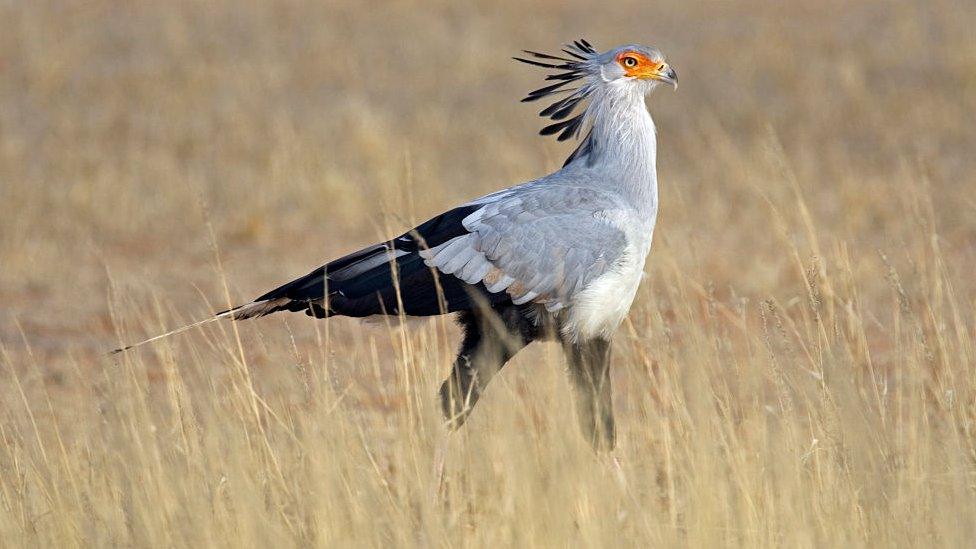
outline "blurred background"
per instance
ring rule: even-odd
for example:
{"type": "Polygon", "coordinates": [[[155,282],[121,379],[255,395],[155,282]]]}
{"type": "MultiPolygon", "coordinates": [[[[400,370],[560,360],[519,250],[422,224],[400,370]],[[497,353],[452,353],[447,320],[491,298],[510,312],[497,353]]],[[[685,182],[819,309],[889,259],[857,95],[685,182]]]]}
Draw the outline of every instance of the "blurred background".
{"type": "MultiPolygon", "coordinates": [[[[132,527],[131,514],[154,507],[200,509],[190,487],[181,495],[148,492],[142,506],[119,496],[138,477],[164,482],[180,468],[167,468],[166,450],[155,472],[107,474],[104,494],[85,481],[101,445],[119,444],[119,460],[142,456],[134,432],[99,415],[114,397],[144,390],[147,437],[171,449],[160,433],[156,391],[172,388],[174,370],[187,369],[186,395],[224,389],[213,377],[237,362],[269,405],[249,427],[319,421],[340,400],[374,428],[366,437],[427,455],[432,449],[403,434],[403,428],[438,424],[433,392],[451,359],[453,326],[433,322],[402,335],[346,318],[315,324],[301,316],[273,317],[242,326],[238,341],[223,328],[186,335],[120,364],[102,356],[119,344],[206,316],[319,266],[326,260],[402,231],[455,204],[556,170],[574,146],[539,137],[538,105],[518,102],[544,73],[511,60],[522,49],[556,51],[561,44],[584,37],[602,51],[627,42],[656,45],[681,75],[679,91],[659,90],[647,100],[659,132],[660,213],[645,282],[618,351],[617,379],[624,455],[655,457],[659,434],[630,433],[640,422],[677,417],[652,390],[725,386],[753,368],[757,392],[733,390],[725,405],[688,407],[689,430],[726,414],[762,418],[766,406],[785,406],[796,429],[810,429],[780,456],[858,424],[846,440],[876,431],[894,438],[858,450],[836,447],[838,458],[823,468],[836,476],[782,485],[763,474],[773,466],[722,471],[717,459],[683,477],[648,473],[645,486],[623,499],[661,516],[620,529],[642,540],[654,524],[673,525],[656,541],[813,544],[926,534],[951,544],[973,533],[940,521],[944,510],[973,511],[970,424],[976,303],[976,4],[967,0],[881,2],[0,1],[0,342],[8,471],[62,443],[62,464],[36,469],[38,492],[9,484],[3,528],[27,541],[201,542],[191,533],[168,539],[164,523],[132,527]],[[726,486],[727,503],[694,528],[676,485],[707,499],[705,485],[726,486]],[[824,369],[842,363],[859,405],[831,417],[839,398],[821,385],[824,369]],[[304,365],[347,389],[346,396],[306,403],[301,387],[304,365]],[[57,498],[58,479],[74,478],[76,500],[127,511],[95,518],[57,498]],[[920,413],[899,426],[886,411],[900,383],[920,413]],[[940,433],[921,428],[935,408],[961,439],[954,451],[944,448],[940,433]],[[907,479],[940,478],[960,491],[943,501],[907,479]],[[932,460],[904,470],[899,452],[924,446],[932,460]],[[772,504],[822,489],[806,511],[772,504]],[[924,496],[924,510],[900,501],[895,494],[924,496]],[[745,489],[736,471],[756,472],[758,485],[745,489]],[[115,385],[113,372],[129,371],[133,386],[115,385]],[[757,528],[736,532],[721,528],[744,519],[757,528]],[[706,371],[698,382],[683,379],[687,369],[706,371]]],[[[399,515],[395,527],[376,539],[352,531],[329,537],[329,521],[302,507],[304,475],[277,472],[293,497],[266,520],[298,542],[460,542],[446,532],[474,530],[399,515]]],[[[564,387],[525,371],[536,360],[560,360],[544,345],[515,360],[504,394],[480,410],[489,418],[507,408],[538,401],[534,425],[558,424],[564,387]]],[[[491,532],[474,545],[491,541],[600,544],[609,540],[599,531],[572,526],[491,532]]],[[[362,504],[362,519],[385,506],[402,510],[430,479],[362,504]]],[[[213,514],[197,531],[254,535],[235,529],[234,510],[213,514]]],[[[770,433],[759,418],[739,449],[768,448],[770,433]]],[[[538,488],[527,502],[553,501],[532,469],[509,480],[538,488]]],[[[274,459],[238,464],[254,480],[274,459]]],[[[226,410],[207,408],[194,414],[220,424],[226,410]]],[[[473,421],[471,438],[503,428],[473,421]]],[[[573,440],[574,467],[592,458],[573,440]]],[[[702,441],[690,436],[682,447],[694,456],[702,441]]],[[[264,503],[237,504],[263,518],[264,503]]],[[[268,434],[267,451],[288,453],[268,434]]],[[[336,464],[335,479],[359,478],[336,464]]],[[[456,491],[491,489],[470,480],[456,491]]],[[[200,452],[198,465],[225,452],[200,452]]]]}

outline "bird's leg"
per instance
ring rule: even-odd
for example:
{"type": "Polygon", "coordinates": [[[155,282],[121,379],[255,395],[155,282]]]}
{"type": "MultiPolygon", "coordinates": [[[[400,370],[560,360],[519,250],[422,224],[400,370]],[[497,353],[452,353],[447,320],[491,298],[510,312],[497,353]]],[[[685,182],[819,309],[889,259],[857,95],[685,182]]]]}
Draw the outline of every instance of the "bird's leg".
{"type": "Polygon", "coordinates": [[[584,436],[594,449],[599,452],[612,450],[615,445],[615,428],[612,404],[612,390],[609,372],[611,343],[607,340],[597,338],[584,342],[565,342],[564,347],[569,363],[569,373],[574,388],[576,408],[580,427],[584,436]]]}
{"type": "Polygon", "coordinates": [[[460,321],[465,333],[461,349],[454,363],[451,374],[443,383],[440,390],[443,411],[452,430],[462,425],[492,378],[502,367],[505,363],[527,344],[528,340],[518,328],[519,316],[515,309],[491,313],[492,317],[470,311],[463,312],[460,321]]]}

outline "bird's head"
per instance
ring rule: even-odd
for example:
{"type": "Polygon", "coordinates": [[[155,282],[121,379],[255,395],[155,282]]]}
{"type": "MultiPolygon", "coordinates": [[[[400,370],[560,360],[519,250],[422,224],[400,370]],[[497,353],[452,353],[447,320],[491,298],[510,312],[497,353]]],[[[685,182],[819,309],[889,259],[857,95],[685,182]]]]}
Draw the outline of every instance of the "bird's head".
{"type": "Polygon", "coordinates": [[[662,53],[655,48],[637,45],[627,45],[616,48],[598,56],[594,59],[598,64],[600,76],[606,82],[620,82],[626,85],[635,85],[640,86],[648,92],[659,83],[663,82],[677,88],[677,76],[675,70],[666,62],[662,53]]]}
{"type": "Polygon", "coordinates": [[[662,82],[677,88],[677,76],[675,70],[666,62],[662,53],[656,48],[638,45],[625,45],[600,53],[586,40],[580,39],[564,47],[559,55],[525,51],[530,58],[514,57],[517,61],[559,72],[547,76],[546,80],[554,83],[531,92],[521,101],[528,102],[563,93],[569,93],[543,110],[538,114],[557,122],[540,130],[542,135],[559,134],[557,139],[562,141],[578,135],[585,122],[585,109],[575,116],[569,118],[586,99],[591,99],[610,89],[627,91],[645,95],[662,82]]]}

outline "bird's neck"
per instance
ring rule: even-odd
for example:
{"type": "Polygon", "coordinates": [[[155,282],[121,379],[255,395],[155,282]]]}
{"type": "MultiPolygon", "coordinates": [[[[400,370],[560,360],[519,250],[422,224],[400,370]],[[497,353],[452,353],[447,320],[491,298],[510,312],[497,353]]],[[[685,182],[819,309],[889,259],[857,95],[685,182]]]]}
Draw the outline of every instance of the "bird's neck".
{"type": "Polygon", "coordinates": [[[638,207],[656,212],[657,203],[656,152],[655,125],[645,105],[643,91],[627,85],[627,87],[609,87],[591,103],[593,151],[590,166],[606,174],[609,184],[617,186],[632,198],[638,207]]]}

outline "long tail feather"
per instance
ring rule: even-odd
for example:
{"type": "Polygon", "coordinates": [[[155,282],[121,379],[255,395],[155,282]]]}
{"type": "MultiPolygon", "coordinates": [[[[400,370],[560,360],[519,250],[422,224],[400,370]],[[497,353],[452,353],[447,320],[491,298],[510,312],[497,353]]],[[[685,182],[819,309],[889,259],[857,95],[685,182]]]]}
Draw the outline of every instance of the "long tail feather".
{"type": "Polygon", "coordinates": [[[182,333],[197,327],[223,319],[229,318],[235,320],[239,320],[257,317],[273,312],[282,305],[282,301],[289,300],[270,300],[266,301],[258,301],[239,306],[216,314],[209,318],[198,321],[152,337],[136,343],[112,350],[108,354],[113,355],[127,351],[161,339],[182,333]]]}
{"type": "Polygon", "coordinates": [[[211,323],[222,318],[229,318],[233,313],[233,309],[206,319],[183,326],[162,334],[157,335],[136,343],[112,350],[107,354],[114,355],[127,351],[161,339],[182,333],[196,327],[211,323]]]}

